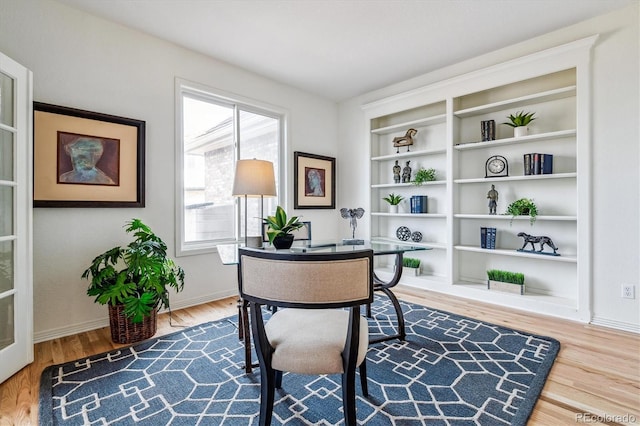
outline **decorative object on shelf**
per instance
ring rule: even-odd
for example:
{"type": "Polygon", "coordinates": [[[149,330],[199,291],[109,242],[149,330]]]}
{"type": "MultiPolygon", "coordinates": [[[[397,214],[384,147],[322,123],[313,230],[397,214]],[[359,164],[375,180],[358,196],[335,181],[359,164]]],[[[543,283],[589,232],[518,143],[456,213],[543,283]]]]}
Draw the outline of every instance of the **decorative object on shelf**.
{"type": "Polygon", "coordinates": [[[487,270],[487,278],[488,276],[487,285],[489,290],[495,290],[523,295],[525,292],[525,278],[524,274],[494,269],[490,270],[487,270]]]}
{"type": "Polygon", "coordinates": [[[398,194],[390,193],[388,196],[381,198],[389,204],[390,210],[389,208],[390,213],[398,213],[398,206],[400,202],[404,200],[404,197],[398,194]]]}
{"type": "Polygon", "coordinates": [[[535,221],[538,214],[537,206],[532,199],[525,198],[521,198],[513,202],[508,206],[505,214],[508,214],[512,216],[512,220],[510,222],[511,225],[514,218],[517,216],[526,215],[530,216],[530,224],[533,225],[535,221]]]}
{"type": "Polygon", "coordinates": [[[421,232],[419,231],[414,231],[411,235],[411,239],[412,241],[417,243],[421,241],[423,237],[421,232]]]}
{"type": "Polygon", "coordinates": [[[528,135],[528,124],[537,118],[534,118],[535,112],[532,113],[521,111],[514,114],[510,114],[507,118],[509,119],[509,122],[501,123],[510,126],[514,128],[514,137],[520,137],[528,135]]]}
{"type": "Polygon", "coordinates": [[[300,217],[294,216],[288,218],[286,213],[281,206],[277,206],[275,215],[266,217],[263,222],[268,225],[267,234],[269,241],[276,249],[287,249],[291,247],[294,239],[292,232],[303,227],[304,223],[300,221],[300,217]]]}
{"type": "Polygon", "coordinates": [[[412,196],[410,199],[410,212],[415,214],[424,213],[428,213],[428,196],[424,195],[418,196],[412,196]]]}
{"type": "Polygon", "coordinates": [[[342,239],[343,244],[358,245],[364,244],[364,240],[355,238],[355,231],[357,227],[357,219],[362,218],[364,214],[365,210],[363,208],[359,208],[351,209],[343,208],[340,210],[342,218],[349,219],[352,232],[352,239],[342,239]]]}
{"type": "Polygon", "coordinates": [[[490,141],[495,140],[495,120],[483,120],[485,121],[481,121],[481,133],[482,141],[490,141]]]}
{"type": "Polygon", "coordinates": [[[398,160],[395,160],[395,164],[393,167],[393,173],[394,183],[396,183],[396,184],[401,182],[401,172],[402,170],[398,160]]]}
{"type": "Polygon", "coordinates": [[[421,260],[416,258],[404,257],[403,260],[403,275],[419,276],[421,272],[420,264],[421,266],[421,260]]]}
{"type": "Polygon", "coordinates": [[[396,153],[399,153],[399,148],[405,146],[407,147],[407,152],[410,152],[409,146],[413,145],[413,136],[417,135],[417,130],[413,128],[409,128],[404,136],[400,137],[395,137],[393,140],[393,146],[397,148],[396,153]]]}
{"type": "Polygon", "coordinates": [[[507,159],[503,156],[499,155],[493,155],[486,160],[485,167],[485,178],[504,177],[509,176],[508,171],[508,163],[507,159]]]}
{"type": "Polygon", "coordinates": [[[405,226],[399,226],[401,227],[397,228],[396,233],[397,238],[401,240],[402,241],[408,241],[411,237],[411,232],[409,228],[405,226]]]}
{"type": "Polygon", "coordinates": [[[491,189],[488,191],[487,195],[487,199],[489,199],[488,208],[489,206],[489,214],[491,215],[495,215],[496,213],[497,203],[499,195],[497,190],[495,189],[495,185],[491,185],[491,189]]]}
{"type": "Polygon", "coordinates": [[[519,232],[517,235],[518,237],[522,237],[524,241],[523,246],[516,251],[522,252],[526,252],[556,256],[561,256],[557,252],[558,249],[555,245],[550,237],[546,236],[533,236],[523,232],[519,232]],[[546,245],[553,249],[553,253],[543,251],[545,245],[546,245]],[[531,244],[531,250],[525,250],[525,247],[529,244],[531,244]],[[539,244],[539,250],[535,251],[535,244],[539,244]]]}
{"type": "Polygon", "coordinates": [[[335,158],[295,151],[294,154],[294,209],[335,209],[335,190],[336,186],[335,173],[335,158]]]}
{"type": "Polygon", "coordinates": [[[533,153],[523,154],[524,175],[553,174],[553,155],[551,154],[533,153]]]}
{"type": "Polygon", "coordinates": [[[495,249],[496,245],[497,229],[492,227],[481,227],[481,248],[491,249],[495,249]]]}
{"type": "Polygon", "coordinates": [[[412,171],[411,167],[410,166],[410,161],[409,159],[406,163],[405,167],[403,168],[402,179],[402,183],[406,183],[410,182],[412,171]]]}
{"type": "Polygon", "coordinates": [[[138,219],[133,219],[126,224],[125,232],[134,234],[135,239],[125,247],[117,246],[95,257],[88,268],[82,273],[82,278],[91,280],[86,293],[90,296],[96,296],[95,302],[109,305],[109,315],[112,340],[117,343],[132,343],[149,338],[155,334],[157,310],[161,308],[170,308],[169,299],[169,286],[180,292],[184,286],[184,270],[166,256],[167,246],[148,226],[138,219]]]}
{"type": "Polygon", "coordinates": [[[422,167],[416,172],[413,184],[419,186],[426,182],[435,181],[436,179],[436,170],[433,168],[426,169],[422,167]]]}

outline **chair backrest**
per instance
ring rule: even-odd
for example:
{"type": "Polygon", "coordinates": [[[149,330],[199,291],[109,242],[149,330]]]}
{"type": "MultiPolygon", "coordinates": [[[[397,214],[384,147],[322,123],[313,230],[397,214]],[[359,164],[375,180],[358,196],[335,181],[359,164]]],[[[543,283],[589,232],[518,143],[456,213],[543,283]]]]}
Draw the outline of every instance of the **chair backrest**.
{"type": "Polygon", "coordinates": [[[238,278],[241,297],[248,301],[284,307],[322,308],[356,306],[373,302],[373,251],[369,249],[334,253],[282,253],[266,250],[241,248],[239,252],[238,278]]]}
{"type": "MultiPolygon", "coordinates": [[[[311,240],[311,221],[303,221],[304,226],[290,233],[294,236],[294,240],[304,240],[306,241],[311,240]]],[[[268,224],[263,223],[262,236],[263,242],[267,242],[269,241],[267,233],[268,228],[268,224]]]]}

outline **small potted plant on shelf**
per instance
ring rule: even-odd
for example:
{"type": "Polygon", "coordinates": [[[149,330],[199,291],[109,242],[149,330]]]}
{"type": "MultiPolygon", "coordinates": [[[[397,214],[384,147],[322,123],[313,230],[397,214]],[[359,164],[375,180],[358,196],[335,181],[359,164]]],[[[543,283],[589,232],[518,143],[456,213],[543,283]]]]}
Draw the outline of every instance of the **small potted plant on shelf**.
{"type": "Polygon", "coordinates": [[[422,167],[416,172],[413,184],[419,186],[426,182],[435,181],[436,179],[436,170],[432,168],[426,169],[422,167]]]}
{"type": "Polygon", "coordinates": [[[268,225],[267,234],[270,243],[277,249],[286,249],[290,248],[294,239],[294,235],[290,233],[301,228],[304,224],[297,215],[288,218],[286,213],[281,206],[277,206],[275,214],[264,219],[264,223],[268,225]]]}
{"type": "Polygon", "coordinates": [[[525,283],[524,285],[525,278],[524,274],[494,269],[487,270],[487,278],[488,276],[487,285],[489,290],[495,290],[523,295],[525,291],[525,283]]]}
{"type": "Polygon", "coordinates": [[[95,296],[97,303],[108,305],[112,340],[117,343],[132,343],[152,337],[157,329],[156,317],[159,308],[170,308],[169,299],[169,288],[173,288],[178,292],[182,291],[184,284],[184,270],[166,256],[167,246],[152,230],[139,219],[133,219],[126,224],[125,232],[134,234],[135,240],[124,247],[117,246],[95,257],[88,268],[83,272],[82,277],[91,281],[87,290],[88,296],[95,296]]]}
{"type": "Polygon", "coordinates": [[[416,258],[403,257],[403,275],[406,273],[411,276],[419,276],[421,272],[420,266],[421,264],[421,260],[416,258]]]}
{"type": "Polygon", "coordinates": [[[517,216],[526,215],[530,216],[530,224],[533,225],[535,221],[538,214],[537,206],[532,199],[522,198],[510,203],[505,214],[511,215],[512,217],[510,224],[512,224],[513,219],[517,216]]]}
{"type": "Polygon", "coordinates": [[[389,212],[392,213],[398,213],[398,209],[400,202],[404,200],[404,197],[398,194],[390,193],[388,196],[381,198],[389,204],[389,212]]]}
{"type": "Polygon", "coordinates": [[[528,126],[530,122],[536,119],[534,116],[535,112],[531,113],[529,112],[519,111],[514,114],[510,114],[507,118],[510,120],[501,124],[505,124],[514,128],[514,137],[520,137],[524,136],[528,134],[528,126]]]}

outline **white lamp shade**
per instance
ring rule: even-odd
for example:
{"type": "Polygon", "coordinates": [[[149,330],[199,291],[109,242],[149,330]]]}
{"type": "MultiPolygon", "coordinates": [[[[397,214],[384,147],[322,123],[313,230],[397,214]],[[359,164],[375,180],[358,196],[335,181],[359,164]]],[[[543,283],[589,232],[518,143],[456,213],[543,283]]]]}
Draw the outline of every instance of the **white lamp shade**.
{"type": "Polygon", "coordinates": [[[263,160],[252,159],[248,160],[238,160],[236,165],[232,196],[276,196],[276,190],[273,163],[263,160]]]}

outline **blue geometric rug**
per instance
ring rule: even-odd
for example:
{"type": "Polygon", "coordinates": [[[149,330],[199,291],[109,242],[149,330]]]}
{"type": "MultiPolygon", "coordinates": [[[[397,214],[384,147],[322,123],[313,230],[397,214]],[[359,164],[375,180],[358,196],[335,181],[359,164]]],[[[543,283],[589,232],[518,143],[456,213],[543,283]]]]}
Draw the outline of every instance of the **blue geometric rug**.
{"type": "MultiPolygon", "coordinates": [[[[367,355],[369,398],[364,398],[357,383],[357,415],[359,424],[376,425],[526,425],[559,349],[559,343],[554,339],[532,335],[417,305],[401,302],[405,316],[407,331],[406,341],[395,340],[371,345],[367,355]]],[[[258,423],[260,378],[258,367],[249,376],[243,371],[244,351],[237,335],[236,317],[230,317],[145,341],[134,346],[47,368],[42,372],[39,417],[41,425],[254,425],[258,423]]],[[[284,374],[282,390],[276,391],[273,425],[343,425],[340,376],[308,376],[284,374]]],[[[376,297],[369,323],[372,336],[394,333],[396,321],[393,308],[386,297],[376,297]]]]}

